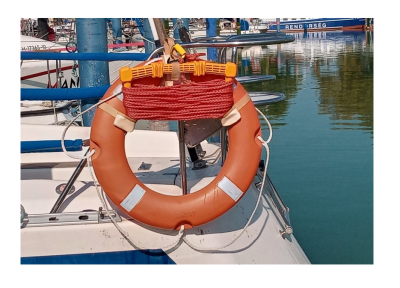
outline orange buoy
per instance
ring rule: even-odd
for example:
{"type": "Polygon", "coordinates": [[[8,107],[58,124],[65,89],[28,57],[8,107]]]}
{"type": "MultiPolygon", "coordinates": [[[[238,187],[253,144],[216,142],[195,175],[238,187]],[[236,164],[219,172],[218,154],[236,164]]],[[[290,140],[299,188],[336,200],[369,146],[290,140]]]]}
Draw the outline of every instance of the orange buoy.
{"type": "MultiPolygon", "coordinates": [[[[247,191],[253,180],[257,171],[261,154],[261,144],[257,137],[261,135],[260,122],[254,106],[243,86],[232,77],[230,79],[236,85],[233,91],[234,106],[240,112],[240,119],[228,128],[229,148],[225,162],[219,173],[212,182],[200,190],[187,195],[175,196],[160,194],[145,186],[133,173],[126,158],[124,145],[126,130],[120,128],[116,119],[135,123],[138,119],[131,119],[126,116],[126,111],[122,100],[115,97],[106,102],[108,109],[97,109],[92,124],[90,138],[90,150],[95,149],[92,161],[96,176],[100,184],[111,201],[132,218],[142,223],[155,227],[166,229],[179,229],[181,225],[185,225],[185,230],[210,222],[223,214],[233,207],[247,191]],[[110,108],[114,113],[110,112],[110,108]]],[[[120,79],[113,84],[104,95],[103,99],[109,97],[117,90],[121,89],[122,83],[126,83],[129,88],[131,84],[160,85],[161,79],[157,77],[145,76],[127,81],[120,79]]],[[[204,74],[198,75],[191,74],[190,80],[194,82],[209,81],[215,79],[229,78],[230,75],[213,72],[207,74],[207,66],[202,66],[204,74]]],[[[133,68],[130,75],[139,72],[133,69],[144,69],[144,63],[133,68]]],[[[121,77],[129,73],[128,71],[120,72],[121,77]]],[[[155,69],[149,68],[150,74],[155,69]]],[[[226,65],[212,63],[209,65],[226,65]]]]}

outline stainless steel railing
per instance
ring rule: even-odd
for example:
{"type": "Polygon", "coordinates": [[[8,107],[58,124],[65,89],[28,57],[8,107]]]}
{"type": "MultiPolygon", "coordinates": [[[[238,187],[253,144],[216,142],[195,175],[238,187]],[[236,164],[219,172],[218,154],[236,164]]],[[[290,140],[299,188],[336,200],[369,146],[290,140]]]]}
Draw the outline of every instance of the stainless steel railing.
{"type": "MultiPolygon", "coordinates": [[[[252,37],[229,38],[220,36],[212,37],[206,37],[196,38],[192,40],[195,42],[188,43],[184,43],[180,44],[184,49],[195,48],[229,48],[238,47],[261,46],[277,44],[293,42],[295,37],[291,35],[279,35],[272,37],[253,36],[253,34],[245,34],[252,37]],[[214,41],[212,42],[203,42],[205,41],[214,41]]],[[[148,60],[152,59],[163,51],[164,47],[157,48],[149,55],[148,60]]],[[[241,36],[240,34],[236,36],[241,36]]]]}
{"type": "MultiPolygon", "coordinates": [[[[271,201],[274,206],[279,213],[277,216],[281,222],[281,226],[284,230],[280,230],[282,237],[289,235],[293,233],[293,229],[290,222],[289,211],[289,207],[286,206],[283,201],[279,194],[275,188],[267,173],[266,177],[263,192],[271,201]]],[[[256,174],[260,181],[262,181],[263,175],[259,169],[256,174]]],[[[255,186],[259,189],[261,189],[261,182],[255,186]]]]}

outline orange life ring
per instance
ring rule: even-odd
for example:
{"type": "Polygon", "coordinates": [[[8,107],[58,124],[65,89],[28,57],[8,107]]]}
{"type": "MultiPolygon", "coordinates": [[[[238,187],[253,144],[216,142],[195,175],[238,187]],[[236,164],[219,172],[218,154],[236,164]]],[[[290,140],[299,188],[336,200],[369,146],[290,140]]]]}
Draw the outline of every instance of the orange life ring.
{"type": "MultiPolygon", "coordinates": [[[[124,144],[126,131],[114,126],[114,117],[101,109],[96,110],[92,124],[90,138],[90,150],[95,149],[92,161],[97,179],[107,195],[115,205],[135,220],[151,226],[166,229],[179,229],[182,224],[188,229],[210,222],[223,214],[233,207],[247,191],[251,184],[257,171],[261,154],[261,144],[257,137],[262,135],[258,115],[251,100],[240,109],[240,120],[234,124],[228,129],[229,143],[229,150],[224,164],[216,178],[208,185],[200,190],[188,195],[174,196],[161,194],[148,188],[134,175],[127,161],[124,144]]],[[[248,95],[242,85],[233,79],[236,85],[233,95],[235,104],[248,95]]],[[[123,114],[126,114],[122,101],[115,96],[106,103],[123,114]]],[[[222,76],[209,75],[191,76],[191,81],[197,82],[211,80],[222,76]]],[[[149,77],[139,79],[134,83],[159,85],[160,79],[149,77]]],[[[108,98],[123,83],[118,79],[108,90],[102,99],[108,98]]]]}

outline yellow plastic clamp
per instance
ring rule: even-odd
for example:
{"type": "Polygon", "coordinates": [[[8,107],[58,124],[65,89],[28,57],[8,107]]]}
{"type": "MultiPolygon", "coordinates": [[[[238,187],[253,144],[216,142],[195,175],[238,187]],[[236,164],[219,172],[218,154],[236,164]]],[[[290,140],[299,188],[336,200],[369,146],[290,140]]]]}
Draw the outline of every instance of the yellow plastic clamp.
{"type": "Polygon", "coordinates": [[[224,65],[226,65],[225,72],[225,76],[230,78],[234,78],[236,76],[237,72],[237,66],[236,64],[231,62],[228,62],[224,65]]]}
{"type": "Polygon", "coordinates": [[[176,44],[172,47],[171,51],[172,49],[171,53],[172,55],[173,50],[176,50],[182,57],[183,59],[185,56],[186,52],[182,46],[178,44],[176,44]]]}
{"type": "MultiPolygon", "coordinates": [[[[225,75],[225,79],[227,82],[232,80],[236,76],[237,72],[237,68],[236,64],[229,62],[225,64],[214,63],[203,61],[194,61],[180,64],[180,71],[183,73],[193,73],[194,76],[202,76],[206,74],[225,75]]],[[[160,61],[149,64],[151,65],[136,67],[132,68],[126,67],[121,68],[119,72],[121,81],[122,81],[125,87],[131,87],[131,80],[136,79],[152,76],[154,78],[158,77],[159,78],[163,77],[164,74],[172,74],[172,69],[171,64],[165,64],[160,61]]]]}
{"type": "Polygon", "coordinates": [[[160,60],[157,64],[157,62],[151,64],[152,70],[152,76],[153,78],[157,77],[159,78],[163,77],[164,71],[164,62],[163,64],[160,60]]]}
{"type": "Polygon", "coordinates": [[[132,70],[128,67],[127,66],[125,67],[120,68],[119,72],[120,78],[124,86],[124,87],[129,88],[131,87],[131,82],[133,77],[132,72],[132,70]]]}
{"type": "Polygon", "coordinates": [[[206,62],[204,61],[194,61],[192,62],[194,65],[194,70],[193,75],[196,76],[202,76],[206,74],[206,62]]]}

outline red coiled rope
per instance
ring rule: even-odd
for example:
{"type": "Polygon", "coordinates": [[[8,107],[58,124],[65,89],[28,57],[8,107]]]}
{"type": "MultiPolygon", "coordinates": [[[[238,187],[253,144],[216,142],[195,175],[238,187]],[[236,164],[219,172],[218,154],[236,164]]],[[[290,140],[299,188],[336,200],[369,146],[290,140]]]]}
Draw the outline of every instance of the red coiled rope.
{"type": "MultiPolygon", "coordinates": [[[[198,57],[202,56],[204,56],[207,54],[205,53],[195,53],[193,54],[186,54],[186,61],[189,62],[197,61],[202,60],[198,57]]],[[[178,59],[179,63],[184,63],[184,60],[180,55],[178,59]]]]}
{"type": "Polygon", "coordinates": [[[224,80],[214,80],[196,83],[192,82],[166,87],[155,86],[149,85],[133,84],[131,88],[125,88],[124,86],[122,90],[124,95],[123,104],[126,109],[127,116],[136,120],[142,119],[153,120],[187,120],[213,118],[222,118],[230,109],[234,105],[233,96],[233,90],[232,81],[228,82],[224,80]]]}

